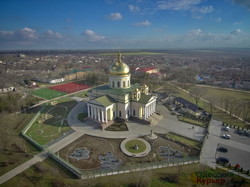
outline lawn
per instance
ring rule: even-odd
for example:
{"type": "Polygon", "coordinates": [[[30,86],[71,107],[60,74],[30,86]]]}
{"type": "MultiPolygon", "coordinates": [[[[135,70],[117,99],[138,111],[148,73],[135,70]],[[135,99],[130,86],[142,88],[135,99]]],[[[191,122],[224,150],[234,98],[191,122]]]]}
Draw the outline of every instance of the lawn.
{"type": "Polygon", "coordinates": [[[68,101],[64,102],[58,103],[55,106],[47,105],[43,112],[33,124],[26,133],[27,135],[36,141],[41,145],[45,145],[46,144],[52,140],[55,139],[71,129],[68,125],[66,119],[67,116],[70,111],[77,103],[78,102],[72,101],[68,101]]]}
{"type": "Polygon", "coordinates": [[[59,91],[58,91],[45,88],[41,88],[39,89],[38,89],[32,92],[33,94],[33,95],[46,99],[50,100],[51,99],[65,95],[67,94],[59,91]]]}
{"type": "Polygon", "coordinates": [[[184,116],[178,116],[178,120],[188,123],[200,126],[203,127],[208,125],[204,123],[199,121],[188,118],[182,117],[184,116]]]}
{"type": "Polygon", "coordinates": [[[169,139],[177,141],[182,143],[183,144],[193,147],[198,147],[198,149],[201,145],[201,143],[187,138],[176,134],[171,132],[170,131],[167,135],[166,133],[166,137],[169,139]]]}
{"type": "Polygon", "coordinates": [[[112,124],[112,125],[105,129],[107,131],[128,131],[128,130],[127,126],[125,122],[116,122],[112,124]]]}
{"type": "MultiPolygon", "coordinates": [[[[233,125],[234,125],[246,128],[246,127],[250,128],[248,127],[250,126],[245,123],[222,111],[213,107],[213,111],[212,116],[213,119],[220,120],[228,124],[233,125]]],[[[178,97],[182,97],[187,100],[193,103],[195,103],[195,101],[193,97],[186,93],[167,83],[165,86],[165,90],[166,92],[176,96],[178,97]]],[[[198,106],[202,108],[208,112],[209,113],[211,113],[209,104],[203,101],[199,101],[198,106]]],[[[226,92],[231,92],[229,91],[228,91],[226,92]]],[[[212,87],[211,89],[213,89],[212,87]]],[[[235,92],[234,90],[233,92],[235,92]]],[[[245,96],[244,97],[245,99],[245,96]]]]}
{"type": "Polygon", "coordinates": [[[87,113],[81,113],[79,114],[78,115],[78,120],[82,122],[84,122],[84,119],[89,116],[88,115],[87,113]]]}
{"type": "Polygon", "coordinates": [[[145,151],[146,147],[145,143],[139,140],[130,140],[132,141],[128,141],[125,145],[125,147],[129,152],[134,153],[140,153],[144,151],[145,151]],[[138,145],[139,148],[137,150],[135,149],[134,148],[135,145],[138,145]]]}

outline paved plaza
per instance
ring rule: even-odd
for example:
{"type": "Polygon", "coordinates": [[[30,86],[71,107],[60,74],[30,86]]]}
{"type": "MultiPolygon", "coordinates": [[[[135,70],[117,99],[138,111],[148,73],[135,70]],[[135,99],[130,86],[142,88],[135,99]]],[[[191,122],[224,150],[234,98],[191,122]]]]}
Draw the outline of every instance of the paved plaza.
{"type": "MultiPolygon", "coordinates": [[[[161,134],[165,134],[171,131],[171,132],[179,134],[188,138],[202,142],[204,138],[205,128],[197,126],[191,124],[179,121],[173,118],[169,119],[165,118],[166,115],[169,115],[167,109],[165,111],[161,110],[163,117],[160,121],[152,126],[141,124],[135,123],[131,121],[126,122],[128,127],[128,131],[124,131],[120,132],[116,131],[106,131],[101,129],[100,125],[90,120],[86,120],[84,123],[78,120],[78,114],[86,112],[86,103],[79,103],[71,110],[67,117],[68,123],[75,131],[79,131],[85,134],[106,138],[135,138],[146,135],[150,134],[151,130],[155,133],[161,134]],[[194,130],[192,127],[194,126],[194,130]]],[[[161,105],[158,106],[166,108],[161,105]]]]}

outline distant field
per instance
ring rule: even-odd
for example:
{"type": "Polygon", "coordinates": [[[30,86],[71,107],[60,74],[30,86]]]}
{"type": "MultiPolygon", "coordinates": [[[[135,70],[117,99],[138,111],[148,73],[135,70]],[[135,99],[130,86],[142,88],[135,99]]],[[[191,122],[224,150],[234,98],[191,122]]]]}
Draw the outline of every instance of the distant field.
{"type": "MultiPolygon", "coordinates": [[[[149,52],[127,52],[129,53],[124,52],[124,53],[121,54],[125,56],[141,55],[153,55],[166,54],[164,53],[149,52]]],[[[117,55],[117,53],[102,53],[99,55],[117,55]]]]}
{"type": "Polygon", "coordinates": [[[33,94],[34,95],[45,99],[49,99],[47,100],[51,99],[61,96],[62,96],[67,94],[59,91],[53,90],[46,88],[41,88],[32,92],[33,94]]]}

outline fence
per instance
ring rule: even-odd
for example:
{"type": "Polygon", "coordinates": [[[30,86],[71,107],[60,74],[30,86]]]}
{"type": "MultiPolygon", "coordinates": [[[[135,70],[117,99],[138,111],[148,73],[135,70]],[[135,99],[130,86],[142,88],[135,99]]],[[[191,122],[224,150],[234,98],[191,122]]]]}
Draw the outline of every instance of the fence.
{"type": "Polygon", "coordinates": [[[80,170],[64,160],[55,154],[51,152],[48,152],[49,156],[53,159],[59,163],[67,169],[74,174],[79,178],[81,178],[81,174],[80,170]]]}
{"type": "Polygon", "coordinates": [[[127,166],[123,166],[119,168],[113,169],[107,168],[103,168],[91,171],[84,171],[82,172],[77,168],[66,161],[55,154],[51,152],[48,152],[49,156],[59,163],[79,178],[84,179],[91,178],[95,178],[99,177],[106,176],[121,174],[126,173],[143,171],[148,170],[164,168],[169,167],[185,165],[196,163],[200,163],[199,157],[190,157],[174,160],[170,162],[164,161],[148,163],[144,163],[131,165],[127,166]]]}
{"type": "Polygon", "coordinates": [[[177,160],[170,162],[163,161],[159,162],[145,163],[135,165],[123,166],[119,168],[115,169],[106,169],[104,168],[99,170],[93,171],[84,171],[81,176],[82,179],[92,178],[96,178],[98,177],[114,175],[128,173],[133,172],[137,172],[149,170],[164,168],[169,167],[185,165],[196,163],[200,163],[198,162],[200,161],[198,157],[188,157],[190,158],[179,159],[179,161],[177,160]]]}
{"type": "Polygon", "coordinates": [[[42,147],[39,143],[28,136],[27,137],[26,133],[34,122],[35,122],[40,115],[43,110],[44,110],[45,106],[42,107],[42,108],[32,119],[24,128],[21,132],[21,135],[27,140],[39,149],[42,150],[44,149],[43,146],[42,147]]]}

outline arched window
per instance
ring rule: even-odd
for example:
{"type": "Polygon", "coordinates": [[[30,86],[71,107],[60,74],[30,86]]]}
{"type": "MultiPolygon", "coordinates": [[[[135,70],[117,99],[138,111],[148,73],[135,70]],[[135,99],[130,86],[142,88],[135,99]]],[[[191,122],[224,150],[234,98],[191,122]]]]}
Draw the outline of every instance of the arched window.
{"type": "Polygon", "coordinates": [[[114,81],[112,81],[112,87],[115,87],[114,81]]]}
{"type": "Polygon", "coordinates": [[[124,80],[123,83],[123,87],[126,87],[126,84],[124,80]]]}
{"type": "Polygon", "coordinates": [[[117,82],[117,87],[120,87],[120,81],[117,82]]]}

